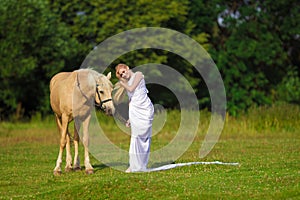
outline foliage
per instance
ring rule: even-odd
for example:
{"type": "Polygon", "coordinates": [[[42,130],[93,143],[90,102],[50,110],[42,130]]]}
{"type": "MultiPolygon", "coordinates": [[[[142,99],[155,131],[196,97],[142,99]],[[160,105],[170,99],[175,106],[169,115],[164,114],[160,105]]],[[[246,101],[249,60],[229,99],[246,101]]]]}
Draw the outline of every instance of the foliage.
{"type": "MultiPolygon", "coordinates": [[[[254,1],[223,1],[219,0],[205,1],[192,0],[174,1],[163,0],[159,1],[141,0],[134,1],[128,0],[113,1],[103,0],[98,1],[78,0],[71,1],[63,0],[26,0],[22,1],[12,0],[1,0],[0,5],[0,55],[1,59],[0,74],[0,119],[20,118],[24,115],[30,116],[37,112],[45,113],[50,112],[48,88],[50,77],[58,71],[70,71],[79,68],[85,57],[97,45],[109,37],[127,30],[143,27],[161,27],[173,29],[185,34],[199,43],[209,52],[219,69],[225,85],[227,100],[227,109],[231,115],[237,115],[255,105],[268,105],[276,101],[287,101],[299,104],[299,96],[295,89],[298,85],[300,70],[300,23],[300,15],[298,2],[293,0],[281,1],[264,0],[254,1]],[[285,88],[287,88],[289,94],[285,94],[285,88]]],[[[113,72],[115,64],[122,62],[132,66],[151,63],[159,63],[170,66],[185,76],[194,89],[199,100],[200,108],[210,108],[209,92],[201,76],[192,65],[182,58],[169,52],[155,49],[142,49],[135,51],[129,52],[114,61],[107,69],[113,72]]],[[[174,108],[178,103],[173,95],[163,87],[150,85],[149,90],[161,95],[152,99],[157,103],[174,108]]],[[[149,73],[159,75],[156,69],[150,68],[149,73]]],[[[184,88],[179,88],[183,93],[184,88]]]]}
{"type": "Polygon", "coordinates": [[[254,104],[258,105],[271,104],[271,92],[291,68],[292,64],[290,51],[294,51],[296,45],[292,44],[298,36],[295,30],[299,32],[300,28],[294,21],[300,17],[299,13],[296,8],[288,11],[287,7],[298,7],[295,1],[263,1],[225,2],[220,3],[220,7],[223,7],[223,13],[218,17],[222,17],[223,21],[220,25],[219,34],[214,37],[214,43],[217,42],[213,54],[219,68],[223,76],[227,92],[228,100],[228,109],[232,114],[236,114],[241,110],[245,110],[254,104]]]}
{"type": "Polygon", "coordinates": [[[299,104],[300,102],[300,89],[299,91],[300,85],[300,78],[297,71],[296,70],[292,70],[286,73],[288,74],[283,78],[282,82],[278,85],[276,95],[278,100],[291,103],[295,103],[299,104]]]}
{"type": "MultiPolygon", "coordinates": [[[[76,0],[71,2],[64,0],[53,1],[51,6],[55,13],[59,14],[72,31],[72,34],[84,47],[81,53],[85,55],[101,42],[110,37],[121,32],[135,28],[148,27],[167,27],[177,29],[184,31],[185,26],[177,26],[177,25],[186,21],[187,5],[187,1],[174,1],[170,2],[166,0],[153,2],[148,0],[128,1],[110,1],[106,0],[96,1],[90,1],[86,0],[82,1],[76,0]]],[[[119,61],[137,64],[141,64],[141,60],[147,60],[148,64],[151,57],[154,63],[158,59],[159,61],[163,60],[154,52],[148,52],[145,56],[141,56],[143,52],[137,52],[122,59],[119,61]]]]}
{"type": "Polygon", "coordinates": [[[77,41],[69,37],[69,30],[60,21],[60,19],[49,10],[49,6],[45,1],[39,0],[34,1],[30,0],[19,1],[13,0],[4,0],[0,2],[0,51],[1,63],[0,88],[1,92],[0,97],[0,117],[4,118],[14,113],[16,118],[22,117],[23,114],[29,115],[37,111],[42,112],[49,110],[48,92],[49,82],[51,76],[61,70],[67,62],[74,54],[74,45],[77,41]]]}
{"type": "MultiPolygon", "coordinates": [[[[167,0],[157,1],[144,0],[132,1],[112,1],[104,0],[95,2],[87,1],[71,1],[60,0],[54,2],[52,6],[55,10],[69,26],[72,31],[73,35],[85,47],[82,51],[82,55],[87,55],[94,47],[108,38],[122,32],[136,28],[147,27],[166,27],[183,32],[186,32],[192,29],[193,25],[187,17],[188,9],[188,0],[180,1],[176,0],[171,2],[167,0]]],[[[116,60],[109,66],[109,70],[113,71],[116,64],[121,63],[125,63],[132,67],[150,63],[158,63],[167,64],[185,75],[192,80],[192,84],[196,89],[199,81],[193,77],[193,73],[192,66],[183,63],[182,59],[176,58],[170,53],[161,50],[153,49],[143,49],[132,51],[125,54],[116,60]]],[[[176,99],[163,88],[149,85],[149,90],[163,94],[163,96],[157,97],[152,97],[153,101],[159,102],[166,106],[174,107],[177,104],[176,99]]],[[[195,38],[200,42],[204,44],[207,42],[205,34],[197,33],[195,38]]],[[[162,74],[158,75],[156,68],[149,68],[148,74],[164,77],[162,74]]],[[[109,47],[108,52],[124,47],[124,42],[122,41],[119,46],[109,47]]],[[[114,78],[113,82],[118,81],[114,78]]],[[[185,91],[181,89],[182,93],[185,91]]]]}

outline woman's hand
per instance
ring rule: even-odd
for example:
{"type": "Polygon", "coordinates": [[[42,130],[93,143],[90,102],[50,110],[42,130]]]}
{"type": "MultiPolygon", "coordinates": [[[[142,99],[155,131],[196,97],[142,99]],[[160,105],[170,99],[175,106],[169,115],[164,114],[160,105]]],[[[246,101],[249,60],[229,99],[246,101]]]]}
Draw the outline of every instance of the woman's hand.
{"type": "Polygon", "coordinates": [[[142,73],[143,72],[136,72],[135,75],[133,82],[129,87],[128,82],[128,80],[123,81],[124,79],[122,81],[120,78],[120,83],[127,91],[132,92],[135,90],[139,83],[144,77],[142,73]]]}
{"type": "Polygon", "coordinates": [[[127,120],[125,125],[127,126],[125,127],[130,127],[130,120],[129,119],[127,120]]]}
{"type": "Polygon", "coordinates": [[[128,81],[126,79],[122,78],[120,78],[119,81],[121,85],[122,86],[126,88],[127,83],[128,81]]]}

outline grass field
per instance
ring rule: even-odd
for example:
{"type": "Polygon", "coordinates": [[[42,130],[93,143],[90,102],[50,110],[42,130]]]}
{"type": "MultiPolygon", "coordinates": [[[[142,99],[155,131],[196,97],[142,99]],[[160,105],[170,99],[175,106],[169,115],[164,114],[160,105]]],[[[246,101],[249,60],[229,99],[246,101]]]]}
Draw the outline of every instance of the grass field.
{"type": "MultiPolygon", "coordinates": [[[[191,146],[176,162],[210,161],[239,162],[240,166],[208,165],[195,165],[175,168],[170,170],[147,173],[133,173],[129,174],[107,167],[92,157],[92,163],[95,169],[95,173],[87,176],[84,171],[64,173],[60,176],[53,176],[53,171],[57,157],[59,136],[54,122],[54,118],[50,117],[44,120],[36,119],[26,123],[20,123],[0,122],[0,168],[1,172],[0,193],[0,199],[300,199],[300,111],[299,106],[285,105],[279,105],[270,107],[254,108],[237,118],[227,116],[225,126],[218,142],[210,153],[204,159],[200,159],[198,153],[209,122],[209,113],[201,110],[201,123],[199,127],[199,132],[191,146]]],[[[179,112],[171,110],[168,114],[168,120],[163,130],[153,138],[152,148],[157,148],[170,140],[178,119],[179,112]]],[[[115,125],[112,118],[107,118],[101,115],[100,119],[106,122],[102,125],[114,142],[122,143],[125,149],[128,147],[129,140],[128,136],[121,137],[122,133],[115,125]]],[[[81,159],[83,156],[82,145],[80,149],[81,159]]]]}

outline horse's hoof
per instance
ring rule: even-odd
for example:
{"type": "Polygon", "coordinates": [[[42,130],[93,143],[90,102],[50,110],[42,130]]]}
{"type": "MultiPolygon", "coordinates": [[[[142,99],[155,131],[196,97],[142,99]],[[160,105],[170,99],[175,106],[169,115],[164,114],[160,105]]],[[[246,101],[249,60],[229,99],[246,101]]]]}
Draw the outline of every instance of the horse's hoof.
{"type": "Polygon", "coordinates": [[[65,172],[72,172],[73,170],[73,168],[71,167],[66,167],[65,170],[65,172]]]}
{"type": "Polygon", "coordinates": [[[54,171],[53,174],[55,176],[59,176],[63,173],[60,171],[54,171]]]}
{"type": "Polygon", "coordinates": [[[93,174],[94,172],[94,170],[92,169],[86,169],[85,171],[87,175],[93,174]]]}
{"type": "Polygon", "coordinates": [[[72,170],[77,171],[81,171],[81,167],[76,167],[72,170]]]}

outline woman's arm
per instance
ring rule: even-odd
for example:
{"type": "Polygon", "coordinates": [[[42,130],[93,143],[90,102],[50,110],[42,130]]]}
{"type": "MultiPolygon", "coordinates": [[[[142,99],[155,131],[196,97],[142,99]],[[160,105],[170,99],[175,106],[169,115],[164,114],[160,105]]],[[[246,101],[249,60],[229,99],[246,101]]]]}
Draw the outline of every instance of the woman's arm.
{"type": "Polygon", "coordinates": [[[135,75],[133,82],[131,86],[127,85],[129,84],[123,81],[120,81],[120,83],[127,91],[132,92],[135,90],[139,83],[143,78],[143,76],[142,72],[136,72],[135,75]]]}

